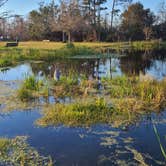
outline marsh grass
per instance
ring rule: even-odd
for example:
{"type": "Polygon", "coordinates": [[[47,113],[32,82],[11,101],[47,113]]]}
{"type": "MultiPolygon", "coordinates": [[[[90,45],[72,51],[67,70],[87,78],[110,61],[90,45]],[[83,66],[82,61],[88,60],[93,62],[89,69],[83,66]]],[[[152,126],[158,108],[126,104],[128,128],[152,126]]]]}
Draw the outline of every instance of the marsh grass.
{"type": "Polygon", "coordinates": [[[58,125],[63,124],[69,126],[89,126],[96,123],[108,123],[113,112],[113,108],[111,105],[107,105],[103,98],[99,98],[94,101],[94,102],[79,103],[67,104],[69,105],[61,104],[56,104],[45,108],[43,117],[37,121],[37,124],[44,126],[54,125],[58,125]]]}
{"type": "Polygon", "coordinates": [[[98,94],[98,90],[95,85],[96,85],[96,81],[90,84],[94,85],[89,87],[89,83],[86,79],[82,79],[82,84],[78,85],[77,81],[71,78],[62,78],[59,82],[55,82],[53,89],[57,96],[66,96],[68,93],[70,97],[80,98],[79,102],[67,104],[56,104],[49,107],[45,108],[44,112],[44,116],[38,122],[44,126],[49,125],[57,125],[59,124],[84,126],[99,123],[106,123],[115,124],[115,126],[126,125],[133,123],[139,119],[140,115],[150,112],[155,111],[159,111],[166,106],[166,79],[159,81],[151,79],[145,79],[143,80],[137,77],[130,77],[122,76],[120,77],[116,77],[112,79],[102,79],[102,85],[104,86],[104,90],[100,93],[105,99],[104,101],[105,107],[101,107],[101,100],[97,106],[96,95],[98,94]],[[88,87],[88,93],[84,97],[85,88],[88,87]],[[108,109],[104,109],[111,105],[111,111],[108,109]],[[94,89],[96,93],[90,93],[94,89]],[[91,100],[88,99],[91,98],[91,100]]]}
{"type": "MultiPolygon", "coordinates": [[[[44,85],[44,82],[33,75],[29,75],[28,77],[28,74],[22,84],[18,90],[18,96],[21,101],[26,101],[34,99],[37,96],[39,96],[39,93],[42,91],[40,91],[44,85]]],[[[45,89],[48,88],[45,85],[45,89]]],[[[46,94],[46,90],[45,90],[45,94],[46,94]]]]}

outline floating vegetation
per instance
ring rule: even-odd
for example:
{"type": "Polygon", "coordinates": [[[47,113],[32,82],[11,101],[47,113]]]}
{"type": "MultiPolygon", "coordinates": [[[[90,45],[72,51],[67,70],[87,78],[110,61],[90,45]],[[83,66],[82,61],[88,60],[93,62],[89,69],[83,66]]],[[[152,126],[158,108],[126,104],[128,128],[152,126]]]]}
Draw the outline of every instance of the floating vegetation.
{"type": "Polygon", "coordinates": [[[27,141],[27,137],[21,136],[17,136],[17,137],[12,139],[0,138],[0,165],[9,166],[9,165],[16,166],[33,166],[31,165],[38,166],[40,165],[45,166],[53,166],[53,162],[51,158],[52,157],[45,157],[39,154],[34,148],[27,144],[26,139],[27,141]]]}
{"type": "Polygon", "coordinates": [[[118,130],[111,129],[101,132],[93,132],[93,134],[101,135],[100,136],[100,146],[102,146],[106,147],[110,149],[111,153],[106,155],[100,155],[98,159],[98,163],[102,165],[109,163],[109,165],[127,166],[129,165],[138,166],[147,166],[150,164],[148,163],[153,163],[155,165],[165,165],[165,162],[156,160],[156,157],[153,156],[153,157],[149,154],[145,154],[142,152],[138,151],[135,147],[135,139],[132,137],[125,136],[118,130]]]}
{"type": "Polygon", "coordinates": [[[128,146],[124,147],[128,150],[134,155],[134,159],[138,162],[140,166],[148,166],[145,162],[145,160],[141,153],[140,153],[135,149],[132,148],[128,146]]]}

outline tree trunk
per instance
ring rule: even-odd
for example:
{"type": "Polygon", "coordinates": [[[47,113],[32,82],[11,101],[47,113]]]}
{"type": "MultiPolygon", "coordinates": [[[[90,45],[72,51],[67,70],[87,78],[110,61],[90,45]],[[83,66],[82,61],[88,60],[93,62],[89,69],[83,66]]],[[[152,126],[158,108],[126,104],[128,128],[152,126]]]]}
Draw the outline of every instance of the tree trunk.
{"type": "Polygon", "coordinates": [[[70,45],[71,41],[71,33],[72,32],[68,31],[68,42],[70,45]]]}
{"type": "Polygon", "coordinates": [[[113,3],[111,15],[111,31],[112,33],[113,23],[114,16],[115,4],[116,0],[113,0],[113,3]]]}
{"type": "Polygon", "coordinates": [[[62,35],[62,41],[65,42],[65,32],[63,30],[62,35]]]}

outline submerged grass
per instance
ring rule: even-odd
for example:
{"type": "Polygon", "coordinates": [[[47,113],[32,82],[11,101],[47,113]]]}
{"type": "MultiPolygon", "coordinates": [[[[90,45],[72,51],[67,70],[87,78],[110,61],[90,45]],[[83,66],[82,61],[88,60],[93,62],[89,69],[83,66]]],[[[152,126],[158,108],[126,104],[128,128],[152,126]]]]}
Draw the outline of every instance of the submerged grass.
{"type": "Polygon", "coordinates": [[[46,157],[41,155],[32,147],[28,145],[26,141],[27,137],[19,136],[15,137],[17,138],[10,139],[4,138],[0,138],[0,164],[6,166],[10,165],[17,166],[35,166],[39,165],[46,166],[53,166],[53,162],[51,158],[52,157],[46,157]]]}

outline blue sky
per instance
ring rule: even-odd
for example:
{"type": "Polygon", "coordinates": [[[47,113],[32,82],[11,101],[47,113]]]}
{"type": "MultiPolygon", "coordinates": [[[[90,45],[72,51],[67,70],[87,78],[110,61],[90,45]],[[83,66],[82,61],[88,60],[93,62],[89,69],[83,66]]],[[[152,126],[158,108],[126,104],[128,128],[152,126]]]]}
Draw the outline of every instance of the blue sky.
{"type": "MultiPolygon", "coordinates": [[[[27,15],[29,11],[34,10],[32,9],[37,9],[38,7],[38,3],[42,0],[24,0],[26,1],[20,0],[9,0],[7,4],[3,7],[3,10],[11,10],[14,14],[27,15]]],[[[145,8],[150,8],[154,11],[157,11],[158,5],[162,0],[139,0],[139,1],[144,4],[145,8]]],[[[111,0],[108,0],[108,4],[111,4],[111,0]]],[[[45,0],[45,2],[49,2],[52,0],[45,0]]],[[[134,2],[137,2],[138,0],[134,0],[134,2]]],[[[165,1],[166,3],[166,0],[165,1]]]]}

